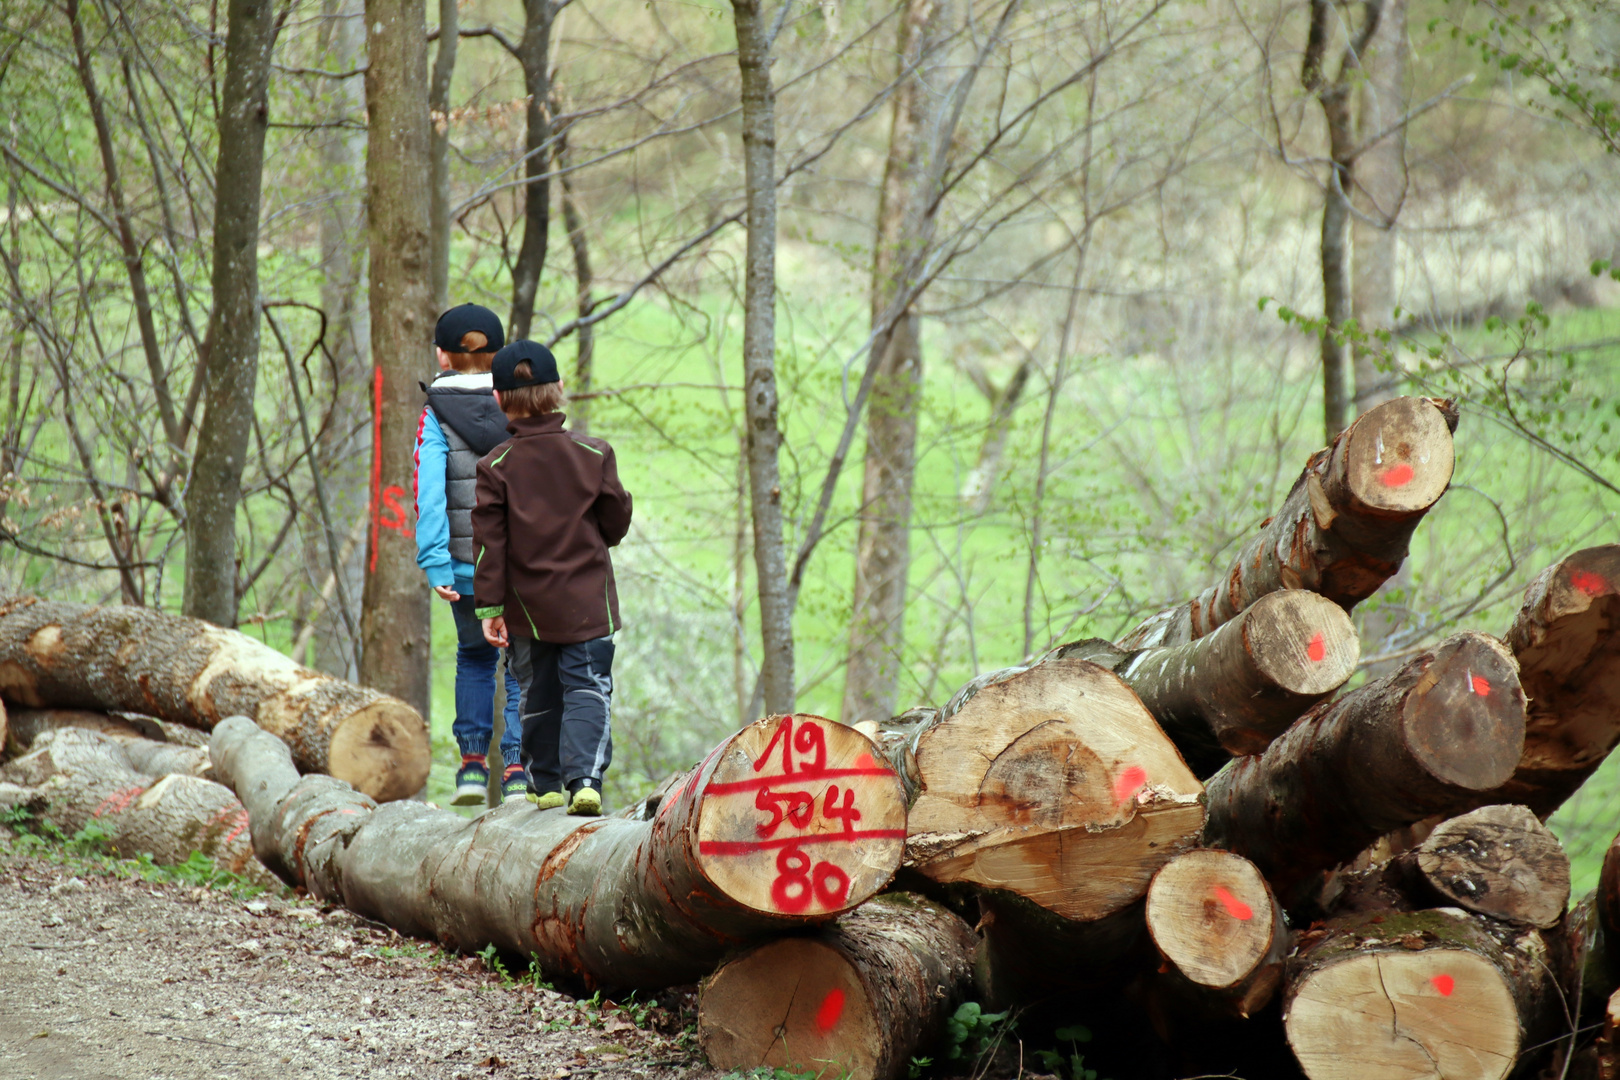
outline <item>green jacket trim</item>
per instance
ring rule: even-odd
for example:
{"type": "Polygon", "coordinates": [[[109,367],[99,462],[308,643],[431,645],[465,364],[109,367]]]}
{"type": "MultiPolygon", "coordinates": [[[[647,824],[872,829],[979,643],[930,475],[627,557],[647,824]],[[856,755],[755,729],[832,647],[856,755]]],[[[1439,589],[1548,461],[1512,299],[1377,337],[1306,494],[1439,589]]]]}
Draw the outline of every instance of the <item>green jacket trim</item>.
{"type": "Polygon", "coordinates": [[[602,451],[587,444],[577,439],[570,438],[579,446],[599,456],[605,456],[602,451]]]}
{"type": "Polygon", "coordinates": [[[475,608],[475,616],[482,619],[501,617],[504,615],[504,606],[495,606],[491,607],[475,608]]]}
{"type": "Polygon", "coordinates": [[[511,451],[511,446],[508,446],[506,450],[489,464],[491,468],[500,464],[500,463],[511,451]]]}
{"type": "Polygon", "coordinates": [[[529,623],[531,631],[531,636],[538,639],[539,635],[531,616],[528,611],[520,596],[517,599],[521,609],[529,623]]]}

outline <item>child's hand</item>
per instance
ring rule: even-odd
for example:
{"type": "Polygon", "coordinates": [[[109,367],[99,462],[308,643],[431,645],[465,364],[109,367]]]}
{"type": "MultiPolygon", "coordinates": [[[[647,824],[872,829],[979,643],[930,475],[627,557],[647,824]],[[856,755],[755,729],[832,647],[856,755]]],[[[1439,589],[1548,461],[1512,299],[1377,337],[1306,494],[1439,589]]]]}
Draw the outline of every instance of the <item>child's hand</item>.
{"type": "Polygon", "coordinates": [[[487,642],[493,646],[504,648],[508,646],[509,642],[504,617],[496,616],[497,617],[482,619],[483,634],[487,642]]]}
{"type": "Polygon", "coordinates": [[[433,590],[440,598],[449,602],[456,602],[461,598],[459,593],[455,591],[453,587],[441,586],[434,586],[433,590]]]}

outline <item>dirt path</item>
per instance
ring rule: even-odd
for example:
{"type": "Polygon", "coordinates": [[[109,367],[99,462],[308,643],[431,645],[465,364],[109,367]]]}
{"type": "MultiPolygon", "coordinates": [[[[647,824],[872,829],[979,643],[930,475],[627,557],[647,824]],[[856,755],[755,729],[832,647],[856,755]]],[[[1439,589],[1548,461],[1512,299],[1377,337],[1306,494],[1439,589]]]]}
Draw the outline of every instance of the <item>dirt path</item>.
{"type": "Polygon", "coordinates": [[[516,1078],[620,1077],[659,1080],[714,1077],[680,1033],[689,1016],[676,995],[651,1008],[594,1004],[504,981],[477,959],[450,956],[339,912],[268,897],[245,900],[221,891],[84,874],[51,862],[0,854],[0,1076],[22,1080],[214,1080],[219,1077],[516,1078]]]}

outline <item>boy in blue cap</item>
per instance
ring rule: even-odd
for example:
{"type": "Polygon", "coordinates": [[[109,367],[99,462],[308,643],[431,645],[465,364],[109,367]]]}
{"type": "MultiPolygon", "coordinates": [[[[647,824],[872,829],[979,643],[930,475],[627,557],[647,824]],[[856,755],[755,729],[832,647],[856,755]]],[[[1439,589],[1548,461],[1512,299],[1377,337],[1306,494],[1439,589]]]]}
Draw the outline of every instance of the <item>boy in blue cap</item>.
{"type": "MultiPolygon", "coordinates": [[[[453,733],[463,758],[456,776],[455,805],[478,805],[485,801],[489,777],[487,754],[492,737],[496,673],[500,650],[485,642],[473,600],[475,550],[471,523],[478,458],[507,438],[506,419],[492,396],[491,362],[505,341],[501,324],[494,312],[473,303],[446,310],[435,329],[436,354],[441,371],[429,387],[416,442],[417,561],[437,595],[451,603],[458,639],[453,733]]],[[[529,783],[521,762],[520,689],[508,658],[501,755],[505,763],[501,786],[503,797],[524,794],[529,783]]]]}

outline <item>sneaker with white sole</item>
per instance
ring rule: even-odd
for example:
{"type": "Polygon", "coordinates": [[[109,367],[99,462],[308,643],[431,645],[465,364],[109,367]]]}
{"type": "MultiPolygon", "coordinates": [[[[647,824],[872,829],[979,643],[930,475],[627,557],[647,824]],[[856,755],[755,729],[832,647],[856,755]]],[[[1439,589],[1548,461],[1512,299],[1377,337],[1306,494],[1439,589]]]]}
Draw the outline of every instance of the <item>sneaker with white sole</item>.
{"type": "Polygon", "coordinates": [[[464,757],[455,779],[455,792],[451,802],[454,806],[465,806],[481,804],[486,802],[489,778],[488,767],[482,759],[464,757]]]}

